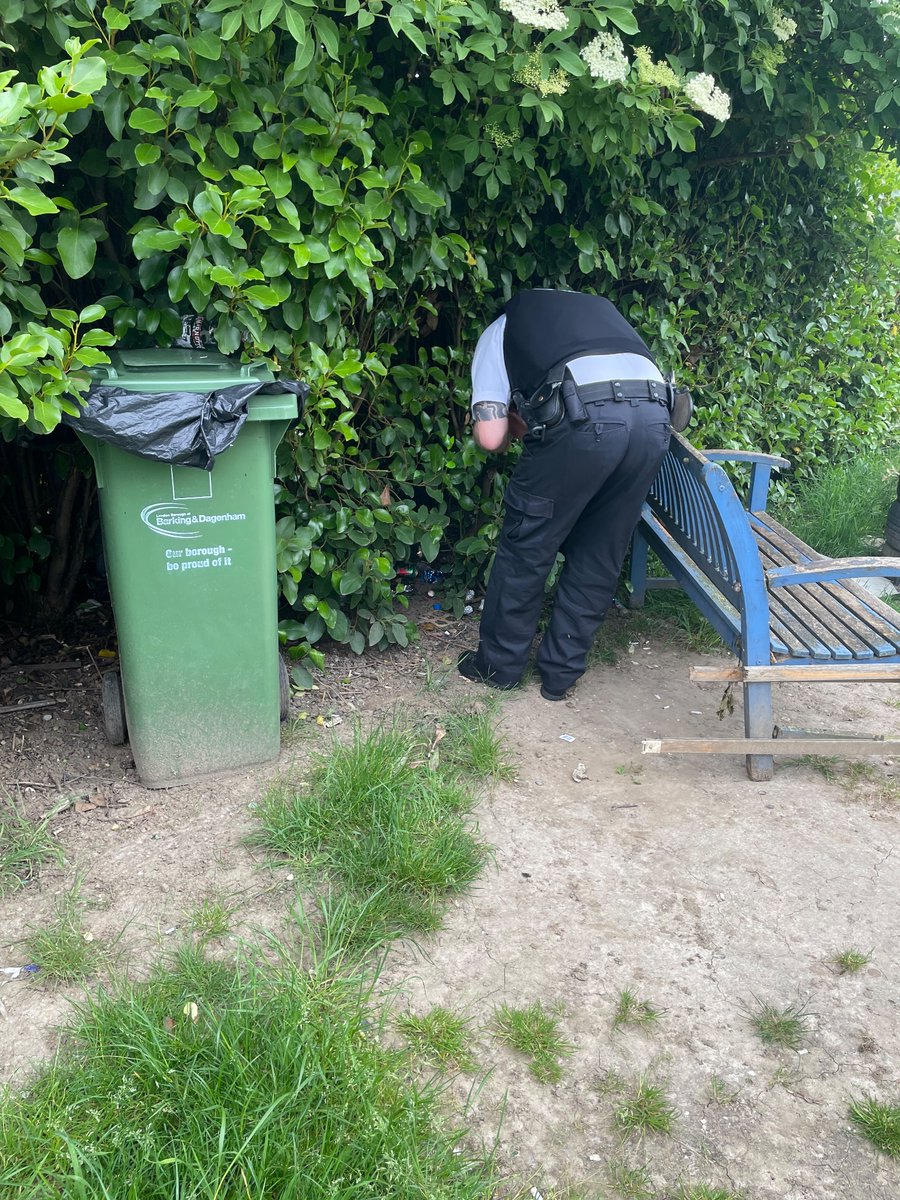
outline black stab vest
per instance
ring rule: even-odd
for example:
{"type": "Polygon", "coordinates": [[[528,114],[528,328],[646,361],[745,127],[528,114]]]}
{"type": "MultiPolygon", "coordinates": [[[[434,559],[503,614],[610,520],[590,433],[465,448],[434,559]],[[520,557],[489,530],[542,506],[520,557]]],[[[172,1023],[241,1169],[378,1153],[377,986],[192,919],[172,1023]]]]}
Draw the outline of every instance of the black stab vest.
{"type": "Polygon", "coordinates": [[[653,356],[641,337],[609,300],[591,294],[543,289],[537,289],[516,294],[507,304],[503,348],[505,363],[512,390],[530,397],[544,381],[549,371],[554,367],[582,356],[627,353],[638,354],[655,364],[653,356]]]}

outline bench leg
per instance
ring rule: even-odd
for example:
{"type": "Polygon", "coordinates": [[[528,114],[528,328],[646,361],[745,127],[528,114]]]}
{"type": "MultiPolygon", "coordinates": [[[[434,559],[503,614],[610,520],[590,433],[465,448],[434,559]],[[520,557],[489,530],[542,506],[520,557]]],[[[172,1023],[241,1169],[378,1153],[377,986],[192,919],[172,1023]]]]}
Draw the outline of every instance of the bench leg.
{"type": "Polygon", "coordinates": [[[646,593],[649,544],[641,535],[638,527],[632,536],[629,576],[629,587],[628,606],[632,609],[638,609],[643,607],[646,593]]]}
{"type": "MultiPolygon", "coordinates": [[[[745,683],[743,687],[745,736],[749,738],[768,738],[772,737],[774,722],[773,715],[771,683],[745,683]]],[[[753,781],[767,781],[773,779],[774,767],[773,756],[754,754],[745,756],[748,777],[753,781]]]]}

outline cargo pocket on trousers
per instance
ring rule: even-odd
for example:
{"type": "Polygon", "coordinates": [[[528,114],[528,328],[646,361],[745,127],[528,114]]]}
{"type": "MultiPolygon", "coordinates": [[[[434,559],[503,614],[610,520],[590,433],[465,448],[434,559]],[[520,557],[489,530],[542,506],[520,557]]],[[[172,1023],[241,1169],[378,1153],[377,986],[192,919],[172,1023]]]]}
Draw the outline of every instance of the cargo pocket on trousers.
{"type": "Polygon", "coordinates": [[[513,543],[521,543],[526,541],[537,532],[552,518],[554,511],[554,500],[533,495],[519,488],[513,481],[507,488],[505,496],[506,516],[504,532],[507,539],[513,543]]]}

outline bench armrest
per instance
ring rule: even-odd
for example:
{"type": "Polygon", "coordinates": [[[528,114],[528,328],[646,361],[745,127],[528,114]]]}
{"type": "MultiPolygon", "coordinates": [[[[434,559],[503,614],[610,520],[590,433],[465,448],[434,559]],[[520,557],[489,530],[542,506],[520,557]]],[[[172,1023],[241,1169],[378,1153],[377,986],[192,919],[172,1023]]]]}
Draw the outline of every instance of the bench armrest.
{"type": "Polygon", "coordinates": [[[722,449],[700,451],[707,460],[714,463],[725,462],[736,462],[752,464],[749,494],[747,498],[747,509],[751,512],[765,512],[772,470],[790,469],[791,463],[783,457],[750,451],[722,449]]]}
{"type": "Polygon", "coordinates": [[[791,462],[783,457],[755,452],[725,449],[704,449],[699,452],[710,461],[723,462],[730,461],[766,465],[774,469],[791,469],[791,462]]]}
{"type": "Polygon", "coordinates": [[[773,588],[819,582],[829,582],[843,578],[886,577],[900,577],[900,558],[878,557],[858,557],[835,559],[826,558],[800,565],[788,565],[772,569],[766,572],[767,584],[773,588]]]}

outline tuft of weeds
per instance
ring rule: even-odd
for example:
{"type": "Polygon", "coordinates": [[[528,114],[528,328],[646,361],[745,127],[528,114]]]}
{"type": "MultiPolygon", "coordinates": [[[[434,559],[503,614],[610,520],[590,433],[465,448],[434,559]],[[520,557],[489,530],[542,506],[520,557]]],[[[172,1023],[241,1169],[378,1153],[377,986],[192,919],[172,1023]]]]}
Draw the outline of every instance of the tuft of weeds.
{"type": "Polygon", "coordinates": [[[625,1025],[633,1025],[644,1028],[655,1024],[662,1015],[662,1010],[656,1008],[647,1001],[638,998],[632,990],[625,988],[620,992],[613,1018],[612,1027],[615,1032],[625,1025]]]}
{"type": "Polygon", "coordinates": [[[443,692],[447,687],[453,672],[453,664],[446,658],[436,666],[428,657],[423,655],[422,664],[423,691],[431,693],[443,692]]]}
{"type": "Polygon", "coordinates": [[[504,746],[502,738],[496,731],[494,723],[499,702],[492,698],[477,708],[458,707],[451,710],[442,723],[442,738],[435,748],[441,764],[447,769],[481,779],[511,781],[516,777],[515,767],[504,746]]]}
{"type": "Polygon", "coordinates": [[[613,1162],[608,1165],[608,1174],[611,1186],[615,1192],[625,1200],[653,1200],[656,1193],[649,1170],[645,1167],[632,1167],[620,1162],[613,1162]]]}
{"type": "Polygon", "coordinates": [[[801,1049],[807,1030],[810,1017],[803,1007],[792,1004],[782,1008],[760,1002],[754,1011],[748,1012],[748,1018],[752,1027],[762,1042],[767,1045],[793,1050],[801,1049]]]}
{"type": "Polygon", "coordinates": [[[260,827],[250,840],[292,860],[304,882],[348,900],[339,910],[350,923],[347,933],[355,945],[374,946],[389,938],[437,929],[447,896],[462,892],[478,875],[488,855],[466,819],[475,799],[459,776],[442,767],[429,765],[429,746],[420,732],[394,720],[380,725],[366,735],[357,726],[350,744],[335,742],[329,751],[315,756],[308,780],[286,777],[271,787],[255,811],[260,827]]]}
{"type": "Polygon", "coordinates": [[[865,1137],[880,1151],[892,1157],[900,1156],[900,1105],[885,1104],[871,1097],[860,1099],[851,1100],[849,1114],[851,1119],[865,1137]]]}
{"type": "Polygon", "coordinates": [[[529,1071],[540,1082],[558,1082],[562,1077],[562,1069],[559,1059],[570,1056],[574,1048],[562,1035],[557,1017],[543,1007],[539,1000],[526,1007],[517,1008],[504,1004],[495,1009],[492,1025],[492,1030],[498,1039],[521,1053],[530,1057],[529,1071]]]}
{"type": "Polygon", "coordinates": [[[77,878],[69,890],[57,898],[51,918],[43,926],[30,928],[25,937],[25,953],[40,969],[40,978],[46,982],[67,984],[83,982],[96,974],[104,964],[107,956],[104,948],[84,926],[82,918],[81,879],[77,878]]]}
{"type": "Polygon", "coordinates": [[[471,1052],[471,1021],[442,1006],[436,1006],[422,1016],[410,1013],[397,1017],[397,1027],[408,1043],[416,1057],[442,1071],[454,1071],[473,1072],[478,1067],[471,1052]]]}
{"type": "Polygon", "coordinates": [[[873,951],[864,952],[856,948],[850,948],[835,953],[829,961],[836,969],[839,974],[852,974],[858,972],[872,961],[873,951]]]}
{"type": "Polygon", "coordinates": [[[37,875],[42,864],[51,860],[61,865],[63,861],[63,853],[51,834],[47,820],[32,822],[22,814],[11,797],[4,793],[0,793],[0,898],[32,881],[37,875]]]}
{"type": "Polygon", "coordinates": [[[648,1133],[670,1134],[677,1112],[666,1098],[664,1088],[641,1075],[619,1102],[614,1113],[614,1124],[628,1137],[634,1136],[641,1140],[648,1133]]]}
{"type": "Polygon", "coordinates": [[[227,936],[232,930],[234,916],[240,906],[238,901],[218,892],[214,892],[202,898],[192,912],[187,913],[189,929],[204,943],[227,936]]]}
{"type": "Polygon", "coordinates": [[[693,1184],[681,1184],[672,1197],[672,1200],[743,1200],[740,1193],[728,1188],[722,1188],[705,1183],[695,1183],[693,1184]]]}
{"type": "Polygon", "coordinates": [[[727,1084],[727,1082],[717,1075],[713,1075],[710,1079],[710,1094],[713,1101],[718,1104],[724,1106],[733,1103],[737,1098],[738,1092],[727,1084]]]}
{"type": "Polygon", "coordinates": [[[273,942],[262,949],[247,947],[233,964],[209,960],[195,943],[185,943],[143,983],[125,983],[82,1002],[57,1059],[41,1069],[26,1093],[0,1096],[0,1192],[5,1200],[28,1200],[35,1195],[170,1200],[174,1196],[211,1197],[389,1196],[404,1200],[427,1194],[449,1200],[487,1200],[494,1193],[489,1162],[471,1157],[442,1114],[442,1088],[409,1084],[407,1054],[387,1049],[372,1031],[371,976],[339,970],[326,957],[303,969],[273,942]]]}

